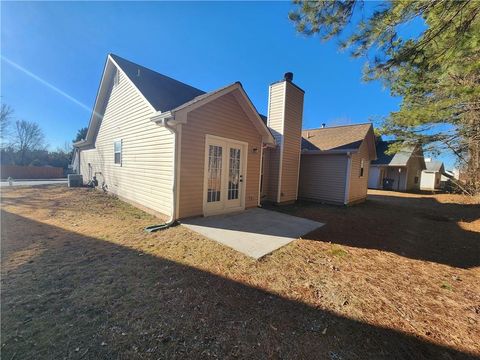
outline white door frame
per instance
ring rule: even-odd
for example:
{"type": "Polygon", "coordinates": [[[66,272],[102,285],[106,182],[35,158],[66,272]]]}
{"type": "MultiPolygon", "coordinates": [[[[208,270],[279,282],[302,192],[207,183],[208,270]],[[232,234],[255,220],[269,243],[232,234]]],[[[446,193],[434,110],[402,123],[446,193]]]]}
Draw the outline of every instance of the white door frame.
{"type": "Polygon", "coordinates": [[[241,211],[245,209],[246,184],[247,182],[247,161],[248,143],[241,141],[207,134],[205,137],[204,173],[203,200],[203,215],[207,216],[232,212],[241,211]],[[221,200],[222,206],[216,209],[208,209],[207,204],[208,172],[208,167],[209,145],[220,142],[225,144],[222,154],[222,183],[221,200]],[[240,200],[240,206],[236,207],[227,207],[224,198],[227,194],[224,190],[228,180],[229,160],[227,149],[232,145],[241,146],[241,166],[240,173],[242,176],[243,180],[240,184],[239,194],[240,200]]]}

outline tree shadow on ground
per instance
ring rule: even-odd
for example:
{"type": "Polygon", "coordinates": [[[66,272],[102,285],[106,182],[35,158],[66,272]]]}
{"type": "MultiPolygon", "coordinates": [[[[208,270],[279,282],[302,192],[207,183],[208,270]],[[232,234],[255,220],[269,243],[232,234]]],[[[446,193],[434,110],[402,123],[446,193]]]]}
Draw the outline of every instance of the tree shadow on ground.
{"type": "Polygon", "coordinates": [[[2,212],[2,240],[6,245],[2,250],[2,357],[29,359],[55,358],[94,359],[193,358],[308,359],[466,359],[474,356],[389,329],[378,327],[305,305],[210,273],[102,240],[85,236],[43,223],[37,222],[9,212],[2,212]]]}
{"type": "Polygon", "coordinates": [[[399,198],[369,194],[367,202],[350,207],[334,206],[302,201],[294,205],[276,208],[278,210],[295,215],[326,223],[326,225],[302,237],[302,239],[329,242],[341,245],[392,252],[405,257],[417,260],[423,260],[465,269],[480,266],[480,233],[464,229],[459,224],[460,220],[467,223],[480,219],[480,206],[444,203],[439,203],[433,198],[399,198]]]}

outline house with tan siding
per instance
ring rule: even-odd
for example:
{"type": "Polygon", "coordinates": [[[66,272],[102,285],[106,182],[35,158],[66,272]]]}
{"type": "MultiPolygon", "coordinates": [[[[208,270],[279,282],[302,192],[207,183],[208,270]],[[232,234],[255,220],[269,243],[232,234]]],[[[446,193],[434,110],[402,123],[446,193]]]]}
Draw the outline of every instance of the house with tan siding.
{"type": "Polygon", "coordinates": [[[370,172],[368,182],[368,187],[374,189],[381,189],[401,191],[418,191],[420,188],[420,181],[423,171],[426,167],[422,148],[420,145],[404,144],[395,154],[390,154],[388,150],[391,142],[387,141],[383,141],[379,139],[376,143],[378,158],[371,163],[370,167],[370,172]]]}
{"type": "Polygon", "coordinates": [[[376,159],[375,141],[372,123],[340,126],[306,130],[302,131],[302,153],[300,167],[300,174],[299,197],[304,199],[339,204],[349,205],[365,201],[367,194],[367,186],[370,161],[376,159]]]}
{"type": "Polygon", "coordinates": [[[236,211],[259,206],[263,202],[282,204],[294,202],[303,194],[317,194],[306,198],[322,200],[322,194],[316,190],[323,181],[330,185],[333,194],[339,178],[344,182],[343,200],[338,202],[344,204],[360,201],[365,198],[367,184],[351,175],[360,173],[359,166],[363,167],[364,175],[368,177],[368,163],[374,156],[368,138],[372,126],[363,126],[365,138],[347,153],[315,154],[302,150],[302,124],[304,91],[293,82],[293,73],[286,73],[283,79],[269,86],[268,116],[259,115],[240,82],[236,82],[210,92],[203,91],[112,54],[108,54],[86,137],[75,144],[74,162],[77,172],[82,175],[84,183],[93,184],[143,209],[161,215],[169,216],[171,220],[196,216],[206,216],[236,211]]]}

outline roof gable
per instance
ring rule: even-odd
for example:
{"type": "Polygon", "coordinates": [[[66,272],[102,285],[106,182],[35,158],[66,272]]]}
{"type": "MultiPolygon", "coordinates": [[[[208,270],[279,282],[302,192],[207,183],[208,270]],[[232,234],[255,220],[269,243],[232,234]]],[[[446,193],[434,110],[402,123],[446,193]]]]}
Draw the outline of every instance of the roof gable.
{"type": "Polygon", "coordinates": [[[375,149],[373,145],[373,127],[371,123],[364,124],[350,125],[332,127],[327,127],[318,129],[302,130],[302,149],[303,153],[311,151],[322,152],[327,151],[331,152],[334,151],[339,152],[358,151],[358,150],[365,139],[369,139],[372,143],[369,147],[371,158],[375,158],[375,149]]]}
{"type": "Polygon", "coordinates": [[[173,109],[193,99],[198,96],[205,94],[205,92],[196,88],[166,76],[142,66],[129,61],[111,53],[110,57],[132,82],[150,104],[158,111],[165,112],[173,109]]]}
{"type": "Polygon", "coordinates": [[[211,92],[200,95],[176,108],[164,113],[159,112],[152,116],[152,120],[158,122],[165,118],[169,119],[173,119],[178,123],[188,123],[186,114],[218,98],[227,94],[232,94],[238,102],[242,109],[251,121],[253,126],[257,129],[262,136],[262,139],[265,144],[275,145],[275,141],[272,135],[248,96],[239,81],[211,92]]]}
{"type": "Polygon", "coordinates": [[[262,135],[265,144],[274,144],[273,136],[269,130],[240,83],[238,82],[208,93],[124,59],[116,55],[108,54],[89,124],[86,139],[73,143],[75,147],[87,148],[93,146],[102,120],[116,71],[121,71],[132,84],[134,89],[139,93],[152,110],[152,120],[161,117],[168,117],[173,113],[181,111],[185,113],[228,92],[233,92],[243,109],[252,121],[253,124],[262,135]]]}
{"type": "Polygon", "coordinates": [[[444,172],[444,167],[443,162],[434,160],[430,161],[425,161],[426,169],[428,171],[440,172],[444,172]]]}
{"type": "Polygon", "coordinates": [[[376,142],[377,160],[371,162],[374,165],[405,166],[407,166],[409,161],[413,156],[419,152],[421,153],[421,148],[418,146],[405,143],[402,146],[399,151],[394,154],[387,154],[388,149],[390,145],[396,141],[383,141],[381,140],[376,142]]]}

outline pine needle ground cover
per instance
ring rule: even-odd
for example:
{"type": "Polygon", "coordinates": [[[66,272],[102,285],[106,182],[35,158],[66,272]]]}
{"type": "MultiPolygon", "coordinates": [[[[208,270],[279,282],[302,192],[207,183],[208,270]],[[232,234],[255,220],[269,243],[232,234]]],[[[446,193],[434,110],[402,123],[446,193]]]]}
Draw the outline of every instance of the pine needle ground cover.
{"type": "Polygon", "coordinates": [[[256,262],[180,226],[152,234],[144,233],[143,228],[159,220],[113,197],[96,191],[55,186],[38,188],[2,188],[2,223],[1,354],[4,359],[160,359],[166,358],[331,359],[432,359],[461,359],[479,357],[480,295],[480,207],[474,199],[448,194],[419,195],[374,191],[365,204],[347,208],[307,203],[275,209],[327,223],[324,227],[256,262]]]}

